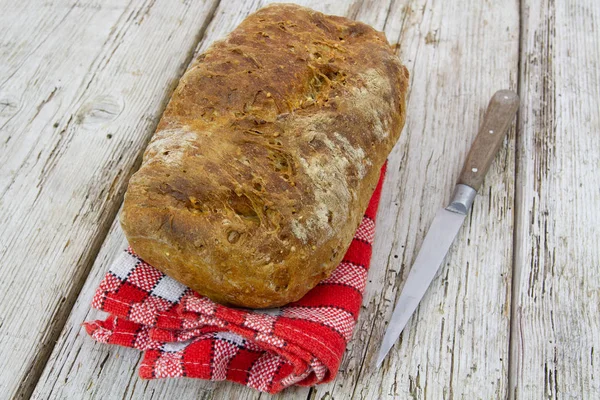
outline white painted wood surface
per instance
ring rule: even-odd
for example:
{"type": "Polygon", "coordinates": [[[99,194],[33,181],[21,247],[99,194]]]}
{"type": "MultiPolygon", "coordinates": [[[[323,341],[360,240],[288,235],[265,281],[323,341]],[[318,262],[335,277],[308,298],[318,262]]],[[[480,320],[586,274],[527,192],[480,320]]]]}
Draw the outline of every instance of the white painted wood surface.
{"type": "MultiPolygon", "coordinates": [[[[430,2],[423,0],[299,1],[324,12],[357,18],[385,32],[391,43],[400,42],[399,55],[412,73],[407,126],[391,157],[379,215],[374,257],[359,321],[336,381],[313,388],[292,388],[273,398],[344,399],[348,398],[481,399],[599,398],[599,218],[600,200],[599,35],[600,3],[535,0],[516,2],[430,2]],[[435,210],[448,200],[487,101],[495,89],[517,88],[523,100],[517,131],[511,131],[482,188],[472,212],[430,290],[381,370],[375,372],[370,367],[397,297],[435,210]],[[515,304],[511,314],[511,289],[515,304]]],[[[1,18],[0,35],[0,224],[11,227],[0,232],[0,319],[0,385],[0,398],[32,395],[37,399],[214,399],[270,397],[239,385],[186,379],[143,381],[136,376],[141,353],[131,349],[96,344],[81,329],[81,322],[102,316],[88,305],[112,258],[125,244],[114,220],[124,185],[155,124],[176,78],[181,74],[206,24],[210,23],[196,50],[200,51],[235,27],[246,15],[264,4],[260,1],[221,1],[213,16],[214,2],[134,2],[127,7],[117,2],[54,5],[41,12],[37,5],[12,4],[1,18]],[[17,305],[31,287],[40,287],[44,294],[17,305]],[[39,28],[25,32],[12,22],[30,22],[39,28]],[[42,275],[34,261],[48,259],[42,275]],[[81,39],[68,47],[69,33],[81,39]],[[49,352],[53,351],[40,378],[41,369],[49,352]]]]}
{"type": "Polygon", "coordinates": [[[593,0],[572,2],[560,1],[533,0],[523,10],[523,22],[520,91],[523,103],[519,127],[517,208],[513,334],[511,353],[511,399],[600,399],[600,100],[600,2],[593,0]]]}
{"type": "Polygon", "coordinates": [[[0,6],[0,165],[0,261],[0,398],[28,397],[41,372],[119,207],[125,185],[140,152],[150,137],[174,84],[188,63],[204,22],[212,12],[216,1],[193,2],[153,1],[136,0],[129,2],[103,0],[36,2],[1,0],[0,6]]]}

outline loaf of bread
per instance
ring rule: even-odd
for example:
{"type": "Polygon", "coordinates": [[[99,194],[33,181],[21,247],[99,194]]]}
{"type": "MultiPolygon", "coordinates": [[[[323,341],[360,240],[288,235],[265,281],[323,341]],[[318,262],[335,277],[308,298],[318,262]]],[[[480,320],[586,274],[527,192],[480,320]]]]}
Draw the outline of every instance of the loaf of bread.
{"type": "Polygon", "coordinates": [[[408,74],[383,34],[362,23],[296,6],[270,5],[249,16],[223,40],[215,43],[191,65],[180,81],[145,152],[141,168],[130,179],[120,221],[131,247],[147,262],[201,294],[223,304],[254,308],[274,307],[297,300],[335,269],[348,247],[376,186],[381,168],[397,140],[404,123],[408,74]]]}

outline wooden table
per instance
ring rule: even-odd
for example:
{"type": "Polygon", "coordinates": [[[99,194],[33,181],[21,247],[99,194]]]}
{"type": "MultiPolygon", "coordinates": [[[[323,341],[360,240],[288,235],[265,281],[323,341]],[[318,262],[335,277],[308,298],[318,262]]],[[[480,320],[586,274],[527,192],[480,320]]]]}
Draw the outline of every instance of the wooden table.
{"type": "MultiPolygon", "coordinates": [[[[318,10],[362,20],[385,33],[412,74],[407,123],[401,138],[391,155],[378,221],[374,259],[358,324],[335,382],[311,388],[291,388],[276,398],[341,399],[351,398],[482,399],[600,398],[600,4],[597,0],[443,1],[411,0],[309,0],[300,2],[318,10]],[[435,212],[448,199],[489,97],[498,88],[514,88],[523,99],[516,122],[486,179],[466,223],[427,294],[380,371],[369,368],[411,264],[435,212]]],[[[126,243],[115,221],[126,185],[181,74],[194,56],[235,27],[246,15],[263,5],[263,1],[99,0],[58,0],[46,2],[0,0],[0,377],[0,398],[73,399],[248,399],[269,397],[239,385],[192,380],[142,381],[138,377],[139,351],[94,343],[79,325],[101,314],[90,309],[91,296],[113,257],[126,243]]]]}

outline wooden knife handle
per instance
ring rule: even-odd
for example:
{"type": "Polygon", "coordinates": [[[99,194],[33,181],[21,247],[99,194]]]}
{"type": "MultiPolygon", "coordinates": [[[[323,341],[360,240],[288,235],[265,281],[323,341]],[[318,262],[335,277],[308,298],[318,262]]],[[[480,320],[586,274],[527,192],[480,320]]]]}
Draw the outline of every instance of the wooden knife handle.
{"type": "Polygon", "coordinates": [[[495,93],[491,99],[485,114],[483,122],[477,135],[471,147],[457,183],[467,185],[478,191],[490,166],[502,143],[512,121],[519,106],[519,98],[517,94],[509,90],[500,90],[495,93]]]}

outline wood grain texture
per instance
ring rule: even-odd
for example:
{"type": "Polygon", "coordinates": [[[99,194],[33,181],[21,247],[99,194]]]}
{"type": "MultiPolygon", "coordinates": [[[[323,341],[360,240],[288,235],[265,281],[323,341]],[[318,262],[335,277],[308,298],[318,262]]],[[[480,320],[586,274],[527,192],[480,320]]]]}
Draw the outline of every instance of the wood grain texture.
{"type": "Polygon", "coordinates": [[[495,159],[498,151],[504,142],[508,130],[513,124],[519,105],[519,100],[518,96],[515,92],[508,90],[500,90],[493,95],[488,105],[478,132],[469,150],[457,183],[469,186],[477,191],[479,190],[488,171],[492,163],[495,159]]]}
{"type": "Polygon", "coordinates": [[[600,267],[600,111],[599,102],[600,96],[600,3],[594,0],[580,1],[560,1],[530,0],[523,3],[520,81],[521,109],[519,121],[517,181],[514,301],[511,349],[511,399],[600,399],[600,267]]]}
{"type": "Polygon", "coordinates": [[[0,398],[26,398],[32,390],[61,330],[122,199],[123,190],[140,152],[148,140],[176,80],[186,66],[203,30],[203,24],[212,13],[217,1],[192,2],[150,1],[62,1],[52,3],[1,1],[0,64],[0,226],[9,228],[0,231],[0,398]]]}

